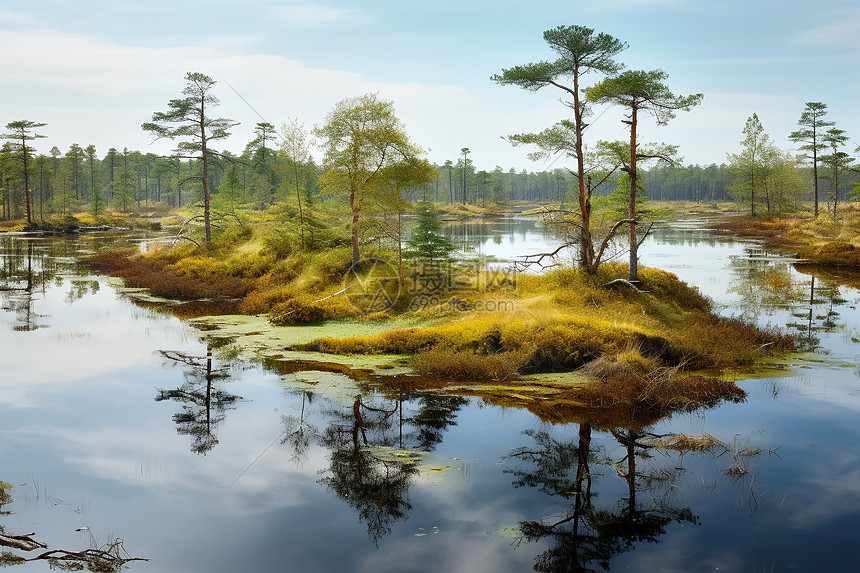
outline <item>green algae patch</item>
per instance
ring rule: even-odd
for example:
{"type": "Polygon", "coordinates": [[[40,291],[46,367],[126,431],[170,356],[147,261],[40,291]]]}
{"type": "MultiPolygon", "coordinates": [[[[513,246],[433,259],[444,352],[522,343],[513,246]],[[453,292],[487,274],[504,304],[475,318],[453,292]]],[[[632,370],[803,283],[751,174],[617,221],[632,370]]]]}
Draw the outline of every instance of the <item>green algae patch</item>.
{"type": "Polygon", "coordinates": [[[286,388],[308,392],[324,397],[333,403],[343,407],[349,407],[354,403],[355,396],[363,392],[361,385],[348,375],[334,372],[316,371],[304,371],[282,376],[282,382],[286,388]]]}
{"type": "Polygon", "coordinates": [[[325,336],[350,337],[375,335],[395,327],[385,323],[371,323],[347,321],[341,322],[328,322],[315,325],[293,326],[273,326],[265,315],[224,315],[222,316],[209,316],[190,320],[187,322],[212,336],[235,339],[242,346],[252,346],[259,349],[282,350],[288,347],[306,343],[325,336]],[[241,340],[246,340],[248,344],[243,344],[241,340]]]}
{"type": "MultiPolygon", "coordinates": [[[[385,446],[373,446],[368,448],[372,456],[378,460],[399,463],[406,463],[420,465],[430,453],[426,451],[418,450],[401,449],[385,446]]],[[[430,470],[431,468],[425,468],[430,470]]]]}
{"type": "Polygon", "coordinates": [[[809,369],[811,364],[838,369],[852,369],[857,367],[856,363],[848,359],[806,352],[807,353],[786,353],[776,357],[763,358],[750,366],[741,368],[727,369],[715,375],[722,380],[733,381],[748,379],[759,379],[780,378],[792,375],[795,369],[809,369]]]}
{"type": "Polygon", "coordinates": [[[410,359],[402,355],[359,354],[335,355],[312,351],[288,350],[317,339],[325,335],[335,335],[341,337],[365,336],[382,333],[404,325],[407,321],[371,322],[344,321],[302,326],[274,326],[263,315],[222,315],[204,317],[188,320],[188,324],[198,329],[204,338],[238,347],[243,352],[249,355],[289,363],[307,363],[310,369],[328,364],[324,369],[356,369],[386,370],[390,374],[400,374],[411,370],[410,359]]]}
{"type": "Polygon", "coordinates": [[[490,404],[527,409],[535,413],[540,413],[542,418],[557,421],[561,415],[558,408],[581,408],[587,405],[578,398],[578,391],[595,381],[578,372],[526,376],[523,380],[512,380],[505,382],[479,383],[451,383],[445,387],[446,392],[479,397],[490,404]]]}

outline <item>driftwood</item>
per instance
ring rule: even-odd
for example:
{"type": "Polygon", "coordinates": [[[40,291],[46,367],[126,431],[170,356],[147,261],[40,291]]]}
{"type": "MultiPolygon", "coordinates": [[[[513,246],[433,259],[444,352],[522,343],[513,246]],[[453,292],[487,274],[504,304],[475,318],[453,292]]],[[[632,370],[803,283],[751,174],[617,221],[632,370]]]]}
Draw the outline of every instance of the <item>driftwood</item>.
{"type": "MultiPolygon", "coordinates": [[[[101,549],[91,548],[80,551],[74,551],[59,549],[52,549],[30,558],[18,557],[15,562],[27,562],[43,560],[55,563],[60,561],[65,562],[86,563],[98,569],[89,569],[95,571],[119,571],[125,563],[133,561],[150,561],[145,558],[130,557],[124,548],[122,539],[118,538],[101,549]]],[[[36,534],[18,535],[7,534],[0,531],[0,545],[6,546],[25,551],[31,551],[38,548],[47,548],[46,544],[33,540],[31,536],[36,534]]]]}
{"type": "Polygon", "coordinates": [[[72,551],[57,549],[45,552],[26,561],[42,560],[61,561],[71,561],[108,564],[116,566],[133,561],[150,561],[145,558],[121,557],[107,551],[96,549],[88,549],[81,551],[72,551]]]}
{"type": "Polygon", "coordinates": [[[19,535],[13,535],[4,533],[0,530],[0,545],[9,547],[25,551],[31,551],[40,548],[47,548],[46,544],[34,540],[31,536],[36,534],[34,533],[19,535]]]}

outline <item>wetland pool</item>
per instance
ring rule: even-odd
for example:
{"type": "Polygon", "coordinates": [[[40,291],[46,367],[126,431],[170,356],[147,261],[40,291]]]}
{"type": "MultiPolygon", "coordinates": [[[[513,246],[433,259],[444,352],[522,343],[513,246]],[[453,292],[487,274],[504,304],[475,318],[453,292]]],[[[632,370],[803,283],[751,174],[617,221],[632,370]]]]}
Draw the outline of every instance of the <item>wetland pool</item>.
{"type": "MultiPolygon", "coordinates": [[[[0,542],[5,564],[13,571],[49,571],[58,562],[13,560],[55,549],[76,553],[91,548],[119,558],[76,562],[95,571],[173,572],[298,571],[304,572],[709,571],[852,571],[860,554],[860,312],[860,292],[838,277],[813,277],[784,255],[766,252],[758,242],[718,236],[702,220],[662,225],[641,247],[641,264],[674,272],[712,298],[722,313],[797,332],[810,350],[763,378],[737,381],[748,394],[746,401],[666,418],[644,429],[599,428],[582,419],[543,421],[528,411],[495,406],[477,399],[419,391],[409,386],[381,388],[347,375],[250,359],[216,342],[192,324],[138,304],[112,281],[83,270],[74,259],[110,239],[0,236],[0,480],[0,536],[25,535],[49,547],[25,551],[0,542]],[[718,442],[702,450],[673,450],[667,437],[709,435],[718,442]],[[364,432],[355,430],[354,395],[362,394],[364,432]]],[[[543,249],[551,241],[532,220],[508,219],[450,231],[484,254],[518,255],[543,249]]]]}

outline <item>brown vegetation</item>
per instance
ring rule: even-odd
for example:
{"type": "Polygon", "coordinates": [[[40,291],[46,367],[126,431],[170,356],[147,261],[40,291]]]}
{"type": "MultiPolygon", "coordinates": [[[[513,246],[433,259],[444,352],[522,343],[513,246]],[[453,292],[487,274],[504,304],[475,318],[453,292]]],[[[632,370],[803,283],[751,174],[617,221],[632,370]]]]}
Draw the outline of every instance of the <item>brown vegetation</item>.
{"type": "Polygon", "coordinates": [[[158,256],[140,256],[133,251],[106,251],[88,257],[85,262],[92,268],[98,272],[122,278],[127,287],[149,289],[154,296],[178,300],[189,300],[201,298],[242,298],[253,289],[253,282],[246,278],[217,272],[203,264],[196,264],[194,259],[183,258],[181,250],[172,250],[158,256]]]}
{"type": "Polygon", "coordinates": [[[671,411],[693,410],[706,406],[711,406],[725,400],[740,401],[747,397],[745,393],[731,382],[709,377],[682,375],[680,366],[665,367],[657,360],[643,356],[637,348],[632,348],[615,355],[605,355],[585,365],[582,370],[597,382],[581,389],[577,395],[583,403],[592,408],[605,408],[623,405],[661,415],[671,411]]]}

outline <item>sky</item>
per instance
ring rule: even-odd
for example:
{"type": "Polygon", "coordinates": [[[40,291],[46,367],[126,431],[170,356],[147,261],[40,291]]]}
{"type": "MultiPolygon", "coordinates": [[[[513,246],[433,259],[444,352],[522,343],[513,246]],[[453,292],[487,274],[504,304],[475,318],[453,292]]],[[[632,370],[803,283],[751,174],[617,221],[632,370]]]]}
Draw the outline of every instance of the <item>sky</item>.
{"type": "MultiPolygon", "coordinates": [[[[571,114],[559,100],[563,92],[550,86],[535,92],[491,82],[490,77],[508,67],[557,58],[542,38],[543,31],[562,25],[582,25],[613,36],[630,45],[618,58],[629,69],[663,69],[668,75],[667,84],[675,94],[704,93],[703,103],[661,127],[645,119],[640,128],[641,141],[676,144],[685,164],[726,163],[726,153],[738,153],[745,120],[755,112],[775,144],[789,151],[797,146],[788,139],[807,101],[827,103],[829,118],[852,139],[844,150],[852,153],[860,143],[860,116],[854,107],[860,81],[860,56],[855,43],[860,34],[860,4],[855,0],[538,0],[514,2],[505,0],[389,0],[296,2],[267,0],[2,0],[0,8],[0,126],[22,118],[47,123],[35,148],[45,154],[55,145],[64,153],[72,143],[95,145],[100,158],[111,147],[165,154],[175,147],[169,140],[154,141],[140,126],[182,93],[187,71],[203,72],[217,81],[213,92],[221,101],[214,114],[241,122],[217,147],[239,154],[252,138],[255,124],[264,120],[278,127],[294,118],[309,130],[320,123],[339,100],[373,92],[392,103],[413,142],[424,149],[431,162],[456,161],[465,146],[477,169],[511,168],[534,171],[571,166],[568,158],[531,162],[526,147],[513,147],[503,138],[510,134],[538,132],[571,114]]],[[[624,138],[623,110],[605,106],[594,109],[585,143],[624,138]]],[[[588,86],[602,79],[592,73],[584,78],[588,86]]]]}

